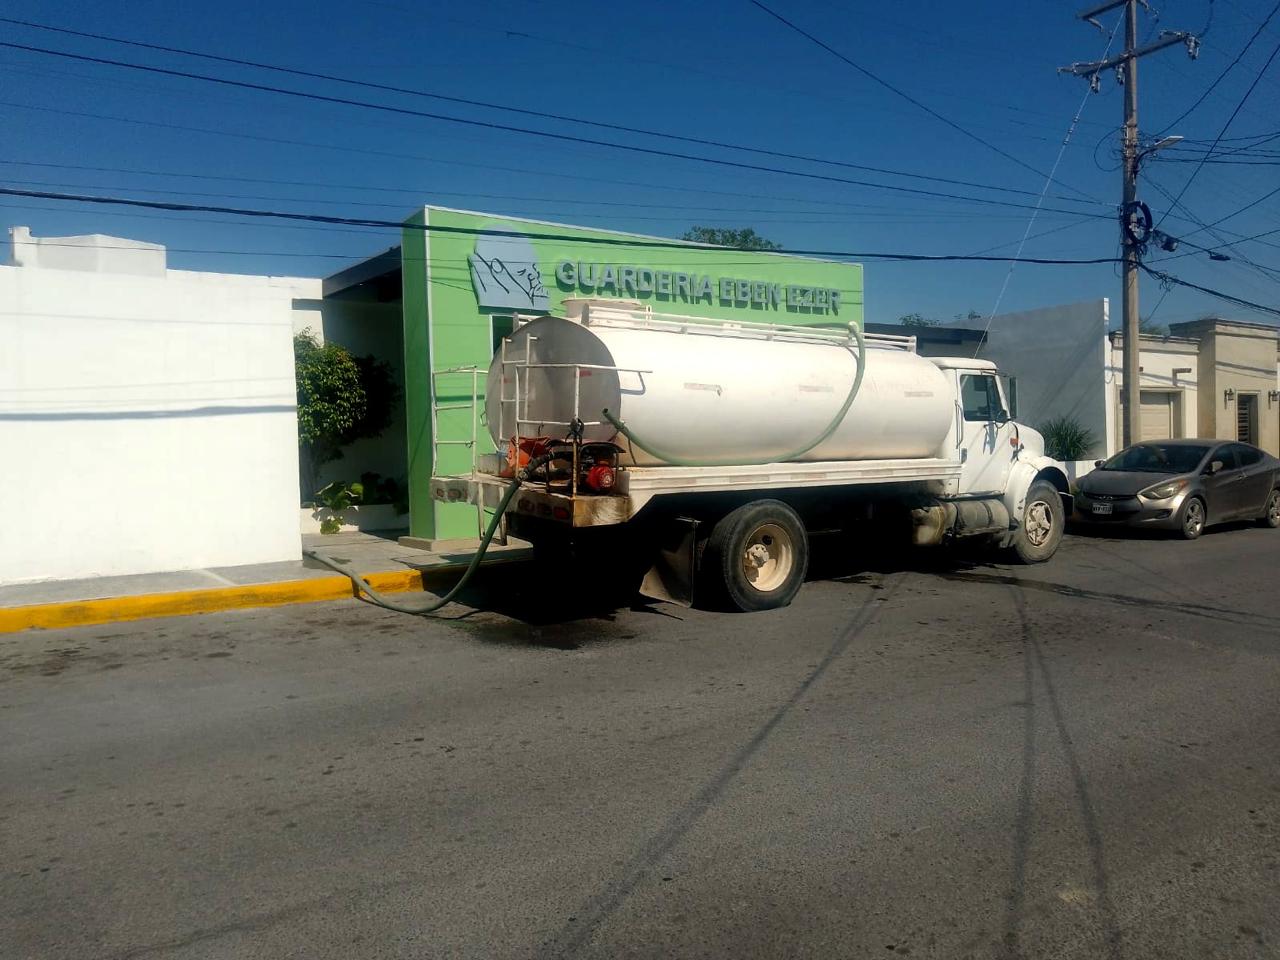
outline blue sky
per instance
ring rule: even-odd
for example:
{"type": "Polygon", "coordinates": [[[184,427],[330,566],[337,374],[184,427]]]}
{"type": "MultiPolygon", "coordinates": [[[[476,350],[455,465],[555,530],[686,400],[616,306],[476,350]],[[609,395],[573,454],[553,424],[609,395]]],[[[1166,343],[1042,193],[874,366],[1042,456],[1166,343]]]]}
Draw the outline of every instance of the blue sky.
{"type": "MultiPolygon", "coordinates": [[[[38,5],[0,2],[1,16],[580,118],[1028,192],[1000,192],[713,148],[310,80],[0,23],[0,40],[558,132],[834,176],[1033,205],[1046,179],[891,93],[744,0],[600,4],[480,0],[468,5],[385,0],[194,4],[49,1],[38,5]]],[[[749,226],[791,248],[947,254],[1015,253],[1032,211],[710,165],[323,103],[0,48],[0,183],[23,189],[102,194],[399,220],[423,202],[676,237],[692,224],[749,226]]],[[[928,107],[1034,169],[1048,172],[1086,92],[1086,82],[1056,73],[1058,65],[1101,57],[1109,37],[1073,17],[1083,2],[827,4],[816,0],[775,0],[773,8],[928,107]]],[[[37,235],[107,233],[167,244],[174,268],[319,276],[399,242],[395,230],[251,223],[220,216],[146,212],[0,197],[5,225],[28,224],[37,235]]],[[[1057,258],[1113,257],[1118,230],[1107,216],[1121,189],[1115,151],[1122,93],[1110,77],[1088,99],[1022,255],[1057,258]]],[[[1142,132],[1155,135],[1191,105],[1241,50],[1273,6],[1265,0],[1170,0],[1140,19],[1140,37],[1211,24],[1197,62],[1176,46],[1141,61],[1142,132]]],[[[867,319],[886,322],[911,311],[941,318],[994,308],[1009,270],[998,264],[865,263],[867,319]]],[[[1209,163],[1199,171],[1182,201],[1199,220],[1211,223],[1280,186],[1279,146],[1279,138],[1250,151],[1250,164],[1209,163]]],[[[1114,266],[1018,266],[1009,278],[1000,312],[1108,296],[1118,318],[1120,285],[1114,266]]],[[[1170,132],[1211,143],[1280,40],[1278,16],[1208,98],[1170,132]]],[[[1280,305],[1280,274],[1196,254],[1171,260],[1166,268],[1184,279],[1270,305],[1280,305]]],[[[1140,196],[1160,215],[1191,174],[1199,154],[1189,145],[1155,155],[1144,168],[1140,196]]],[[[1280,58],[1226,131],[1228,139],[1280,132],[1280,58]]],[[[1176,289],[1161,301],[1156,321],[1177,322],[1210,313],[1268,323],[1276,318],[1176,289]]],[[[1279,194],[1218,227],[1228,240],[1280,227],[1279,194]]],[[[1280,267],[1280,234],[1236,248],[1262,267],[1280,267]]],[[[1162,229],[1183,236],[1198,228],[1174,210],[1162,229]]],[[[1162,298],[1157,282],[1143,279],[1143,313],[1162,298]]],[[[1190,241],[1212,247],[1219,241],[1200,231],[1190,241]]]]}

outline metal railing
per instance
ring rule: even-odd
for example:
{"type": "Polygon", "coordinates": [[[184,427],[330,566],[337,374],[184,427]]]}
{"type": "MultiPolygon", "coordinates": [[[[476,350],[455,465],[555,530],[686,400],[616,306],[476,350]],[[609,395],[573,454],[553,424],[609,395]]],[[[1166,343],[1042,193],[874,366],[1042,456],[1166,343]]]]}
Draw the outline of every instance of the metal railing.
{"type": "MultiPolygon", "coordinates": [[[[746,339],[798,342],[847,344],[855,342],[851,331],[800,325],[761,323],[686,315],[656,313],[649,307],[634,309],[588,304],[583,307],[581,322],[588,327],[594,324],[714,336],[729,336],[746,339]]],[[[916,337],[863,333],[863,339],[868,345],[916,352],[916,337]]]]}
{"type": "MultiPolygon", "coordinates": [[[[478,446],[479,439],[477,402],[480,396],[480,368],[474,365],[431,371],[431,416],[432,472],[440,471],[440,447],[451,446],[463,446],[470,449],[470,476],[475,477],[477,470],[478,446]],[[439,412],[450,410],[468,410],[470,422],[470,439],[441,439],[439,412]],[[440,377],[470,376],[471,385],[469,399],[439,403],[436,398],[440,395],[440,377]]],[[[478,532],[483,539],[485,528],[485,520],[483,500],[476,498],[478,532]]]]}

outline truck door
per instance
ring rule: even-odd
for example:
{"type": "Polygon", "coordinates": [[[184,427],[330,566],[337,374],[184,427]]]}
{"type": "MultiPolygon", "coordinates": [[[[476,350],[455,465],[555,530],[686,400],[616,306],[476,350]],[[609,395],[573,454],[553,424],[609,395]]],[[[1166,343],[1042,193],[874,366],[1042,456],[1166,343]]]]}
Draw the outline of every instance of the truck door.
{"type": "Polygon", "coordinates": [[[960,495],[999,494],[1004,491],[1016,452],[1010,441],[1014,437],[1016,428],[1010,421],[1000,393],[996,376],[991,373],[973,373],[959,372],[960,435],[958,455],[962,463],[959,490],[960,495]]]}

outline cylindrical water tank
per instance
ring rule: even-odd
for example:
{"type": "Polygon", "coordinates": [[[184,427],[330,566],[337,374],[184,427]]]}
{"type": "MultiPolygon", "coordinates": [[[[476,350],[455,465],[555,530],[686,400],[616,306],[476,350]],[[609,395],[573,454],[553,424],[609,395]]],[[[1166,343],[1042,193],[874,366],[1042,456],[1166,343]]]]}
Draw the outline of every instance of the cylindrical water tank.
{"type": "MultiPolygon", "coordinates": [[[[590,423],[584,437],[630,445],[601,414],[606,409],[625,424],[639,442],[683,460],[709,464],[769,462],[788,456],[819,437],[839,412],[856,374],[856,346],[803,340],[739,336],[691,325],[687,330],[580,322],[545,315],[517,329],[491,363],[486,388],[486,420],[496,444],[519,436],[567,437],[576,406],[580,420],[590,423]]],[[[805,461],[937,457],[956,413],[946,377],[933,363],[905,349],[872,346],[866,350],[864,381],[850,409],[829,439],[798,457],[805,461]]],[[[635,446],[626,460],[643,466],[663,463],[635,446]]]]}

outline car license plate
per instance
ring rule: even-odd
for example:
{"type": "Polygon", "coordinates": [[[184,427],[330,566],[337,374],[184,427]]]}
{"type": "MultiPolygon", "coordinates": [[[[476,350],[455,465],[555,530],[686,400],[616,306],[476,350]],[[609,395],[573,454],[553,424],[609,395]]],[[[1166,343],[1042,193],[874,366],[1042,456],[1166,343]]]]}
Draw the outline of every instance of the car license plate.
{"type": "Polygon", "coordinates": [[[1096,515],[1112,515],[1113,505],[1109,503],[1098,503],[1096,502],[1092,504],[1092,512],[1096,515]]]}

